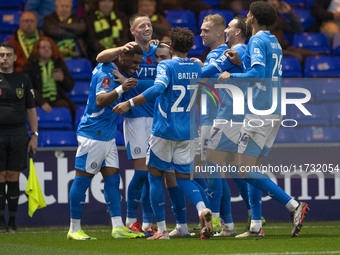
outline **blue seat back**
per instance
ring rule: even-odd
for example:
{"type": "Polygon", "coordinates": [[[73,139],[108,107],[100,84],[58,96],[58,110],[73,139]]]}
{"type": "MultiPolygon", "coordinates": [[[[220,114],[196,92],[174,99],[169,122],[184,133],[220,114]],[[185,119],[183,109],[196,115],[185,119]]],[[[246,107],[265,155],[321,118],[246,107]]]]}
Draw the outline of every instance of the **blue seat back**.
{"type": "Polygon", "coordinates": [[[340,79],[323,79],[323,83],[321,84],[320,85],[317,92],[317,101],[318,103],[323,102],[340,102],[340,79]]]}
{"type": "Polygon", "coordinates": [[[294,57],[283,57],[282,62],[282,68],[283,74],[282,72],[282,77],[303,77],[301,65],[298,59],[294,57]]]}
{"type": "Polygon", "coordinates": [[[335,127],[304,127],[306,128],[301,128],[297,129],[299,137],[300,137],[302,143],[329,143],[340,142],[340,135],[339,130],[335,127]]]}
{"type": "Polygon", "coordinates": [[[74,147],[78,146],[78,144],[76,136],[76,132],[71,130],[46,130],[40,133],[38,142],[38,146],[41,147],[74,147]]]}
{"type": "Polygon", "coordinates": [[[318,56],[316,57],[310,57],[306,59],[305,63],[304,72],[304,76],[307,77],[340,77],[340,67],[339,63],[340,59],[339,57],[327,56],[318,56]]]}
{"type": "Polygon", "coordinates": [[[166,12],[166,17],[167,21],[171,24],[172,27],[186,27],[193,31],[197,31],[197,25],[196,18],[193,12],[189,10],[169,10],[167,11],[166,12]]]}
{"type": "Polygon", "coordinates": [[[314,17],[311,14],[309,9],[296,8],[298,9],[294,9],[295,14],[296,14],[299,19],[304,30],[307,30],[311,25],[314,21],[314,17]]]}
{"type": "Polygon", "coordinates": [[[295,108],[290,111],[289,116],[297,121],[299,126],[329,126],[331,122],[330,121],[330,117],[326,107],[322,104],[304,104],[304,107],[313,115],[306,115],[301,111],[299,109],[295,108]]]}
{"type": "Polygon", "coordinates": [[[73,90],[68,93],[68,94],[73,102],[82,104],[86,104],[87,100],[88,100],[88,96],[90,88],[90,82],[88,81],[76,81],[73,90]]]}
{"type": "Polygon", "coordinates": [[[202,40],[202,38],[198,35],[194,35],[194,44],[191,50],[189,51],[188,56],[191,57],[198,57],[203,54],[207,47],[203,45],[202,40]]]}
{"type": "Polygon", "coordinates": [[[309,49],[315,51],[315,52],[330,53],[330,45],[327,36],[321,33],[303,33],[301,34],[295,34],[294,37],[293,42],[293,46],[303,48],[309,49]]]}
{"type": "Polygon", "coordinates": [[[298,143],[299,141],[296,133],[295,128],[281,127],[279,130],[275,139],[275,143],[298,143]]]}
{"type": "Polygon", "coordinates": [[[87,59],[66,59],[65,62],[74,80],[90,80],[92,76],[92,72],[93,68],[91,62],[87,59]]]}
{"type": "Polygon", "coordinates": [[[0,13],[0,31],[3,32],[13,32],[17,29],[19,28],[19,23],[22,12],[18,10],[14,10],[8,9],[10,10],[1,10],[0,13]]]}
{"type": "Polygon", "coordinates": [[[54,107],[53,106],[52,111],[53,112],[47,113],[42,109],[37,107],[38,125],[39,129],[73,129],[73,124],[71,115],[70,111],[66,108],[60,107],[54,107]]]}
{"type": "Polygon", "coordinates": [[[224,18],[226,22],[226,25],[228,25],[230,21],[234,18],[234,15],[232,11],[226,10],[202,10],[199,15],[199,28],[200,28],[203,22],[204,17],[208,15],[218,14],[224,18]]]}

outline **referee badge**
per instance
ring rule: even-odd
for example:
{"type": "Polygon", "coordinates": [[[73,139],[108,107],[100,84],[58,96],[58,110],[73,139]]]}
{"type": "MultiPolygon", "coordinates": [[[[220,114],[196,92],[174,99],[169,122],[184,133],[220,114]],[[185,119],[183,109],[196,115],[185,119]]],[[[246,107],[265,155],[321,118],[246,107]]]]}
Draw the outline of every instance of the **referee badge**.
{"type": "Polygon", "coordinates": [[[24,89],[20,88],[16,88],[16,94],[19,99],[21,99],[23,97],[24,93],[24,89]]]}

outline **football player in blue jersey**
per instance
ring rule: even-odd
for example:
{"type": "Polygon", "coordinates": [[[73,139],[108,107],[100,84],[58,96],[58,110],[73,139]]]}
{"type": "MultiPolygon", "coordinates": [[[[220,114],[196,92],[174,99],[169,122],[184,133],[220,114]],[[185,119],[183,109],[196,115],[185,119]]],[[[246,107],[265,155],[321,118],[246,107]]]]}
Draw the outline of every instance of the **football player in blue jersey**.
{"type": "Polygon", "coordinates": [[[139,46],[135,46],[130,50],[122,54],[112,63],[98,64],[93,71],[88,101],[85,111],[77,130],[77,137],[79,145],[76,155],[75,165],[76,171],[76,176],[70,191],[70,228],[66,238],[74,240],[95,240],[96,238],[88,235],[82,230],[80,222],[84,203],[85,203],[85,193],[89,186],[94,175],[100,172],[104,179],[104,196],[111,216],[112,226],[112,238],[129,238],[144,237],[143,233],[133,231],[125,227],[122,221],[121,214],[121,210],[119,184],[120,183],[118,153],[115,140],[117,129],[117,114],[112,112],[112,108],[121,101],[121,96],[130,89],[135,87],[137,83],[136,78],[130,78],[120,85],[114,81],[114,76],[111,71],[117,68],[131,76],[138,69],[142,61],[143,53],[139,46]]]}
{"type": "MultiPolygon", "coordinates": [[[[256,78],[251,86],[252,96],[252,103],[247,105],[246,113],[238,142],[238,147],[237,160],[239,167],[239,174],[246,181],[273,198],[281,202],[290,211],[293,224],[291,236],[296,237],[302,226],[302,222],[309,209],[308,204],[296,201],[286,193],[266,176],[256,170],[260,164],[263,156],[267,156],[272,146],[279,128],[282,118],[280,104],[278,102],[276,109],[272,109],[273,102],[276,100],[280,102],[280,91],[281,87],[280,82],[282,74],[282,49],[276,37],[269,32],[269,26],[275,22],[277,14],[275,10],[266,2],[259,1],[251,3],[250,10],[247,15],[247,27],[252,32],[252,36],[249,41],[246,52],[243,59],[244,73],[234,73],[224,72],[220,75],[219,80],[234,78],[256,78]],[[248,124],[252,119],[256,119],[265,123],[259,127],[248,124]],[[270,112],[270,114],[251,114],[255,111],[270,112]],[[265,121],[269,119],[275,119],[279,121],[275,121],[265,121]]],[[[263,237],[261,219],[256,219],[251,221],[251,225],[249,231],[235,237],[263,237]]],[[[232,50],[228,50],[225,54],[232,61],[236,64],[241,65],[242,63],[237,53],[232,50]]],[[[261,192],[254,191],[258,199],[261,200],[261,192]]]]}
{"type": "MultiPolygon", "coordinates": [[[[147,179],[147,167],[145,163],[148,140],[151,134],[151,129],[152,125],[155,100],[151,100],[145,104],[139,106],[132,109],[124,115],[124,122],[123,127],[124,137],[128,158],[133,160],[135,172],[128,188],[127,199],[127,211],[126,226],[137,231],[153,232],[152,223],[152,211],[150,203],[147,199],[142,199],[143,215],[143,224],[141,229],[137,218],[137,210],[141,200],[142,188],[147,179]]],[[[157,48],[157,44],[150,44],[151,38],[153,31],[151,22],[148,15],[137,13],[130,18],[130,31],[134,37],[136,42],[143,50],[143,60],[139,68],[133,75],[138,81],[138,86],[123,94],[123,100],[125,101],[141,93],[148,88],[153,85],[156,74],[156,68],[155,53],[157,48]]],[[[109,49],[100,53],[97,58],[98,63],[108,61],[117,56],[120,52],[115,49],[109,49]]],[[[127,44],[129,46],[134,44],[127,44]]]]}
{"type": "Polygon", "coordinates": [[[197,83],[193,83],[193,79],[197,82],[200,77],[201,71],[200,65],[186,58],[187,54],[193,45],[193,33],[186,28],[175,28],[170,31],[171,47],[173,58],[169,60],[165,60],[160,62],[157,67],[157,74],[154,86],[148,89],[141,94],[125,102],[119,104],[112,110],[118,113],[122,114],[134,107],[145,103],[157,97],[156,101],[153,125],[147,155],[147,163],[149,171],[150,197],[152,208],[157,222],[158,232],[148,239],[170,239],[169,235],[166,229],[165,216],[165,199],[162,191],[162,177],[165,171],[169,171],[171,167],[175,170],[177,185],[191,202],[197,208],[200,219],[201,227],[201,239],[206,239],[210,238],[212,231],[211,219],[212,215],[211,210],[206,208],[201,195],[196,185],[190,181],[190,173],[193,167],[194,151],[194,137],[198,134],[192,109],[194,105],[198,87],[197,83]]]}
{"type": "MultiPolygon", "coordinates": [[[[242,122],[244,116],[238,116],[235,118],[232,114],[233,102],[227,90],[223,88],[217,88],[222,104],[218,104],[218,109],[214,120],[213,126],[209,135],[207,146],[207,157],[206,166],[221,167],[226,165],[234,164],[235,158],[235,153],[237,150],[237,141],[239,134],[240,126],[231,126],[227,124],[232,120],[236,122],[242,122]]],[[[230,190],[225,178],[220,176],[218,172],[218,178],[208,178],[208,183],[213,182],[212,190],[214,197],[217,190],[216,186],[220,185],[221,190],[220,193],[224,195],[220,197],[221,209],[221,217],[224,222],[222,231],[216,235],[231,236],[236,236],[236,231],[232,220],[231,207],[231,199],[230,190]],[[221,179],[220,183],[216,182],[221,179]]],[[[247,37],[246,29],[245,18],[239,16],[230,21],[225,31],[227,45],[235,50],[242,56],[245,52],[246,46],[244,43],[247,37]]],[[[212,60],[202,68],[202,77],[218,77],[219,73],[227,70],[230,72],[243,72],[242,68],[239,67],[230,62],[223,53],[220,56],[212,60]]],[[[236,177],[235,181],[245,202],[248,209],[250,209],[248,198],[248,194],[247,183],[236,177]]],[[[213,213],[213,227],[217,228],[219,221],[214,219],[214,213],[219,210],[213,210],[213,208],[219,209],[217,202],[211,201],[211,209],[213,213]]],[[[211,106],[216,108],[216,106],[211,106]]]]}

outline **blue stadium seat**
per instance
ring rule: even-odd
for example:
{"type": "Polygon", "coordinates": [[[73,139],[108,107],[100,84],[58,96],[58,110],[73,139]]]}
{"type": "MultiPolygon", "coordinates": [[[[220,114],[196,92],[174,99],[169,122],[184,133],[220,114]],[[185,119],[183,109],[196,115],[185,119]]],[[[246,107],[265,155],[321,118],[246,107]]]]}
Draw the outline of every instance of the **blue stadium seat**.
{"type": "Polygon", "coordinates": [[[305,8],[308,9],[312,6],[315,0],[305,0],[305,8]]]}
{"type": "Polygon", "coordinates": [[[166,12],[166,17],[167,21],[171,24],[172,27],[186,27],[193,31],[197,31],[197,27],[196,18],[193,12],[189,10],[169,10],[167,11],[166,12]]]}
{"type": "Polygon", "coordinates": [[[74,80],[90,80],[92,76],[92,72],[93,68],[91,62],[87,59],[66,59],[65,62],[74,80]]]}
{"type": "Polygon", "coordinates": [[[296,34],[294,35],[293,46],[312,50],[316,52],[325,53],[330,53],[331,51],[329,43],[327,36],[321,33],[304,33],[300,34],[296,34]]]}
{"type": "Polygon", "coordinates": [[[41,147],[73,147],[78,146],[78,144],[75,131],[67,130],[46,130],[42,132],[40,132],[40,133],[38,141],[38,146],[41,147]]]}
{"type": "Polygon", "coordinates": [[[240,12],[240,16],[246,17],[249,11],[250,10],[243,10],[240,12]]]}
{"type": "Polygon", "coordinates": [[[340,67],[339,62],[340,58],[338,57],[326,56],[318,56],[316,57],[310,57],[306,59],[305,63],[304,72],[304,76],[307,77],[340,77],[340,67]]]}
{"type": "Polygon", "coordinates": [[[214,14],[218,14],[224,18],[226,22],[227,26],[228,25],[230,21],[234,18],[234,15],[232,11],[226,10],[202,10],[199,15],[199,28],[200,28],[203,22],[204,17],[210,14],[212,15],[214,14]]]}
{"type": "Polygon", "coordinates": [[[299,141],[296,133],[295,128],[289,128],[281,127],[279,130],[277,135],[275,139],[275,143],[298,143],[299,141]]]}
{"type": "Polygon", "coordinates": [[[8,8],[19,9],[23,7],[25,1],[23,0],[0,0],[0,8],[8,8]]]}
{"type": "Polygon", "coordinates": [[[288,3],[291,7],[295,7],[304,8],[305,6],[305,0],[284,0],[284,2],[288,3]]]}
{"type": "Polygon", "coordinates": [[[12,36],[13,38],[13,34],[11,33],[0,33],[0,42],[3,42],[1,43],[8,41],[12,36]]]}
{"type": "Polygon", "coordinates": [[[86,105],[77,105],[77,109],[75,119],[75,130],[77,130],[78,126],[83,115],[85,110],[86,105]]]}
{"type": "Polygon", "coordinates": [[[331,114],[331,118],[332,126],[340,126],[340,103],[334,103],[332,109],[331,114]]]}
{"type": "Polygon", "coordinates": [[[299,19],[304,30],[307,30],[311,25],[314,21],[314,17],[311,14],[309,9],[305,9],[297,8],[298,9],[294,9],[295,14],[296,14],[299,19]]]}
{"type": "Polygon", "coordinates": [[[340,79],[322,79],[323,81],[322,85],[321,83],[320,85],[317,92],[317,103],[326,102],[340,102],[340,79]]]}
{"type": "Polygon", "coordinates": [[[116,145],[119,146],[123,146],[125,145],[123,132],[119,130],[117,130],[116,145]]]}
{"type": "Polygon", "coordinates": [[[296,107],[290,111],[289,116],[293,119],[297,121],[299,126],[329,126],[330,124],[330,118],[329,113],[326,106],[322,104],[304,104],[305,108],[313,115],[305,115],[298,109],[296,107]]]}
{"type": "Polygon", "coordinates": [[[202,40],[202,38],[198,35],[194,35],[194,44],[191,50],[189,51],[188,56],[191,57],[199,57],[203,54],[207,47],[203,45],[202,40]]]}
{"type": "Polygon", "coordinates": [[[88,81],[76,81],[73,90],[68,93],[72,101],[78,104],[86,104],[87,100],[88,100],[88,96],[90,88],[90,82],[88,81]]]}
{"type": "Polygon", "coordinates": [[[19,28],[19,22],[22,12],[18,10],[14,10],[11,9],[7,10],[1,10],[0,13],[0,31],[3,32],[13,32],[17,29],[19,28]]]}
{"type": "Polygon", "coordinates": [[[71,115],[70,111],[66,108],[60,107],[53,107],[51,113],[47,113],[42,109],[38,107],[37,110],[38,121],[38,125],[39,129],[71,129],[73,128],[73,124],[71,115]]]}
{"type": "Polygon", "coordinates": [[[339,130],[335,127],[304,127],[306,128],[301,128],[297,129],[299,137],[300,137],[302,143],[329,143],[340,142],[340,135],[339,130]]]}
{"type": "Polygon", "coordinates": [[[282,77],[301,77],[303,76],[302,72],[301,65],[298,59],[294,57],[283,57],[282,61],[282,65],[283,69],[282,77]]]}
{"type": "MultiPolygon", "coordinates": [[[[322,79],[318,79],[312,78],[314,79],[296,78],[283,78],[282,81],[282,87],[286,87],[303,88],[308,90],[311,94],[311,99],[309,100],[310,104],[312,102],[316,102],[316,97],[318,88],[322,82],[322,79]]],[[[290,92],[285,96],[289,99],[294,99],[303,98],[306,96],[302,93],[296,93],[290,92]]]]}
{"type": "Polygon", "coordinates": [[[202,0],[202,2],[212,6],[213,7],[218,7],[220,3],[220,0],[202,0]]]}
{"type": "Polygon", "coordinates": [[[339,33],[335,35],[333,39],[332,47],[332,51],[333,55],[339,55],[340,53],[340,33],[339,33]]]}

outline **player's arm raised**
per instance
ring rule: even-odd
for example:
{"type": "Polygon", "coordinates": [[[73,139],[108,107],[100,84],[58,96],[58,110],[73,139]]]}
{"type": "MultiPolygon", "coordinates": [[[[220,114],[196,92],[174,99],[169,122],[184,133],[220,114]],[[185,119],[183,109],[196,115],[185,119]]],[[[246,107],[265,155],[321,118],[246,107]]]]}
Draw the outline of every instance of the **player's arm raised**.
{"type": "Polygon", "coordinates": [[[113,48],[107,49],[101,52],[97,55],[96,61],[100,63],[105,63],[113,61],[117,56],[135,47],[138,44],[135,42],[129,42],[124,45],[120,47],[113,48]]]}

